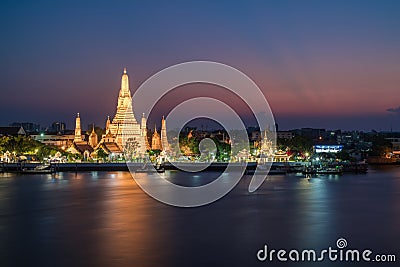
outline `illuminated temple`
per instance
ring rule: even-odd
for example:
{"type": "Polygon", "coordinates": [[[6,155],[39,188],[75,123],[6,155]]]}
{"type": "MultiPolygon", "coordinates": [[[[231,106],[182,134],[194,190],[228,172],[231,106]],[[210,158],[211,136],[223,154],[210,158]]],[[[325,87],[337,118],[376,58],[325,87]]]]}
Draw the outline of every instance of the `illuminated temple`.
{"type": "Polygon", "coordinates": [[[144,135],[142,136],[140,124],[137,122],[133,112],[132,101],[131,93],[129,87],[129,80],[128,75],[125,67],[121,80],[121,87],[119,92],[117,108],[116,113],[109,127],[111,134],[115,137],[115,141],[120,148],[124,149],[127,142],[136,141],[139,143],[139,147],[145,149],[144,135]]]}
{"type": "MultiPolygon", "coordinates": [[[[113,119],[107,118],[105,128],[105,132],[98,143],[94,135],[94,126],[87,142],[82,140],[79,112],[76,119],[75,132],[75,139],[73,143],[66,151],[76,154],[82,154],[86,158],[95,154],[102,150],[107,154],[113,156],[121,156],[124,152],[127,157],[143,157],[147,150],[151,148],[148,141],[145,114],[142,116],[140,125],[136,120],[133,109],[131,92],[129,86],[129,78],[125,67],[121,79],[121,86],[119,92],[116,113],[113,119]]],[[[169,150],[169,145],[166,136],[166,123],[163,117],[162,122],[161,142],[164,149],[169,150]]]]}

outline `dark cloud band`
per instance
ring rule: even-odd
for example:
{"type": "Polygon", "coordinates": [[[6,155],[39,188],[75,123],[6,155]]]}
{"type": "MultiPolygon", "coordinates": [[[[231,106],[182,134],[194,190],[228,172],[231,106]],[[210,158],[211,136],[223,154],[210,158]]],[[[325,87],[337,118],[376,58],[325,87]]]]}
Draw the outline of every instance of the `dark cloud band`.
{"type": "Polygon", "coordinates": [[[396,108],[391,108],[387,109],[388,112],[399,113],[400,113],[400,106],[396,108]]]}

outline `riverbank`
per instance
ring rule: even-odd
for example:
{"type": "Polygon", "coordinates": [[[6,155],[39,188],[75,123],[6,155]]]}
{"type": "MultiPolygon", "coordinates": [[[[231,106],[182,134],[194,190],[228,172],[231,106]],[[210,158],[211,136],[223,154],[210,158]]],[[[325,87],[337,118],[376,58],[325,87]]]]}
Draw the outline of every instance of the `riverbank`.
{"type": "MultiPolygon", "coordinates": [[[[138,169],[143,167],[143,163],[127,163],[123,162],[105,163],[84,162],[80,163],[54,163],[50,164],[48,168],[56,172],[73,171],[77,172],[82,171],[129,171],[129,168],[133,169],[138,168],[138,169]]],[[[229,163],[220,162],[222,163],[210,163],[212,164],[204,163],[175,163],[173,164],[168,162],[163,164],[164,170],[177,170],[181,167],[197,165],[198,168],[204,166],[206,171],[216,171],[225,170],[229,163]]],[[[1,171],[6,172],[20,172],[25,169],[29,170],[34,169],[43,164],[41,163],[5,163],[0,165],[1,171]]],[[[255,169],[257,167],[257,163],[253,162],[248,162],[246,169],[251,170],[255,169]]],[[[239,168],[245,167],[245,163],[232,163],[232,166],[239,168]]]]}
{"type": "MultiPolygon", "coordinates": [[[[129,168],[133,169],[137,168],[138,169],[143,168],[143,163],[107,162],[109,163],[83,162],[78,163],[53,163],[47,167],[54,172],[63,172],[70,171],[74,172],[87,171],[129,171],[129,168]]],[[[175,170],[186,169],[193,166],[197,169],[201,169],[207,171],[224,171],[227,167],[229,163],[225,162],[202,163],[184,162],[175,162],[173,163],[167,162],[162,164],[162,167],[166,170],[175,170]]],[[[306,162],[274,162],[271,167],[271,172],[287,173],[294,172],[301,172],[307,164],[306,162]]],[[[0,166],[0,171],[5,172],[23,172],[23,170],[32,170],[44,164],[41,163],[33,163],[21,162],[19,163],[2,163],[0,166]]],[[[247,162],[247,167],[245,163],[230,163],[232,167],[241,170],[245,167],[247,171],[254,171],[257,167],[257,162],[247,162]]],[[[343,168],[345,172],[357,172],[358,168],[357,169],[358,164],[355,163],[351,164],[343,164],[343,168]]]]}

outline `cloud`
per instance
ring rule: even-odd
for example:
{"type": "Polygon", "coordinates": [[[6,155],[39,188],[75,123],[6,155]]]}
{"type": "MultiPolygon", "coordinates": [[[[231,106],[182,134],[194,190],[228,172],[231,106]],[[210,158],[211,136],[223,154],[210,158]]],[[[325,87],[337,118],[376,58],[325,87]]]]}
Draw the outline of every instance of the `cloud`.
{"type": "Polygon", "coordinates": [[[396,113],[400,113],[400,106],[396,108],[390,108],[385,111],[396,113]]]}

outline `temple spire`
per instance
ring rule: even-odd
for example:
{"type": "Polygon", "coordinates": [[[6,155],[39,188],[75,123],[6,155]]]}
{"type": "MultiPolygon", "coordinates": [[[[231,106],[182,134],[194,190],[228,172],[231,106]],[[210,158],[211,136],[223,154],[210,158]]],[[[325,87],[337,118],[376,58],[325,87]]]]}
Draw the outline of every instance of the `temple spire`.
{"type": "Polygon", "coordinates": [[[80,115],[78,112],[77,114],[75,126],[75,131],[74,142],[80,142],[82,141],[81,128],[81,124],[80,115]]]}
{"type": "Polygon", "coordinates": [[[167,138],[166,120],[165,119],[163,115],[162,117],[161,134],[161,140],[162,150],[165,151],[170,151],[170,147],[167,138]]]}
{"type": "Polygon", "coordinates": [[[110,118],[111,117],[107,116],[106,127],[106,135],[110,129],[110,118]]]}
{"type": "Polygon", "coordinates": [[[154,132],[152,136],[152,140],[151,149],[154,150],[160,150],[162,149],[161,145],[161,141],[159,133],[158,135],[156,124],[155,125],[154,132]]]}
{"type": "Polygon", "coordinates": [[[147,132],[147,120],[145,116],[145,113],[142,114],[141,125],[141,134],[143,137],[145,142],[146,150],[149,150],[150,149],[150,145],[148,141],[147,132]]]}
{"type": "Polygon", "coordinates": [[[131,95],[130,94],[129,83],[129,79],[126,68],[124,68],[123,73],[121,78],[121,82],[120,95],[122,97],[129,97],[129,99],[131,95]]]}
{"type": "Polygon", "coordinates": [[[98,145],[98,137],[96,133],[95,132],[95,124],[93,123],[92,131],[90,135],[89,136],[89,142],[88,142],[91,147],[94,148],[98,145]]]}
{"type": "Polygon", "coordinates": [[[114,137],[114,141],[118,146],[122,150],[128,149],[132,150],[132,146],[126,144],[129,142],[134,142],[131,140],[135,140],[139,142],[138,148],[133,150],[135,150],[135,156],[137,156],[145,153],[145,142],[141,129],[141,125],[137,121],[134,115],[133,110],[131,93],[129,87],[129,78],[125,67],[121,76],[121,85],[118,97],[117,108],[115,115],[111,122],[109,124],[109,129],[106,130],[106,136],[109,132],[114,137]]]}

